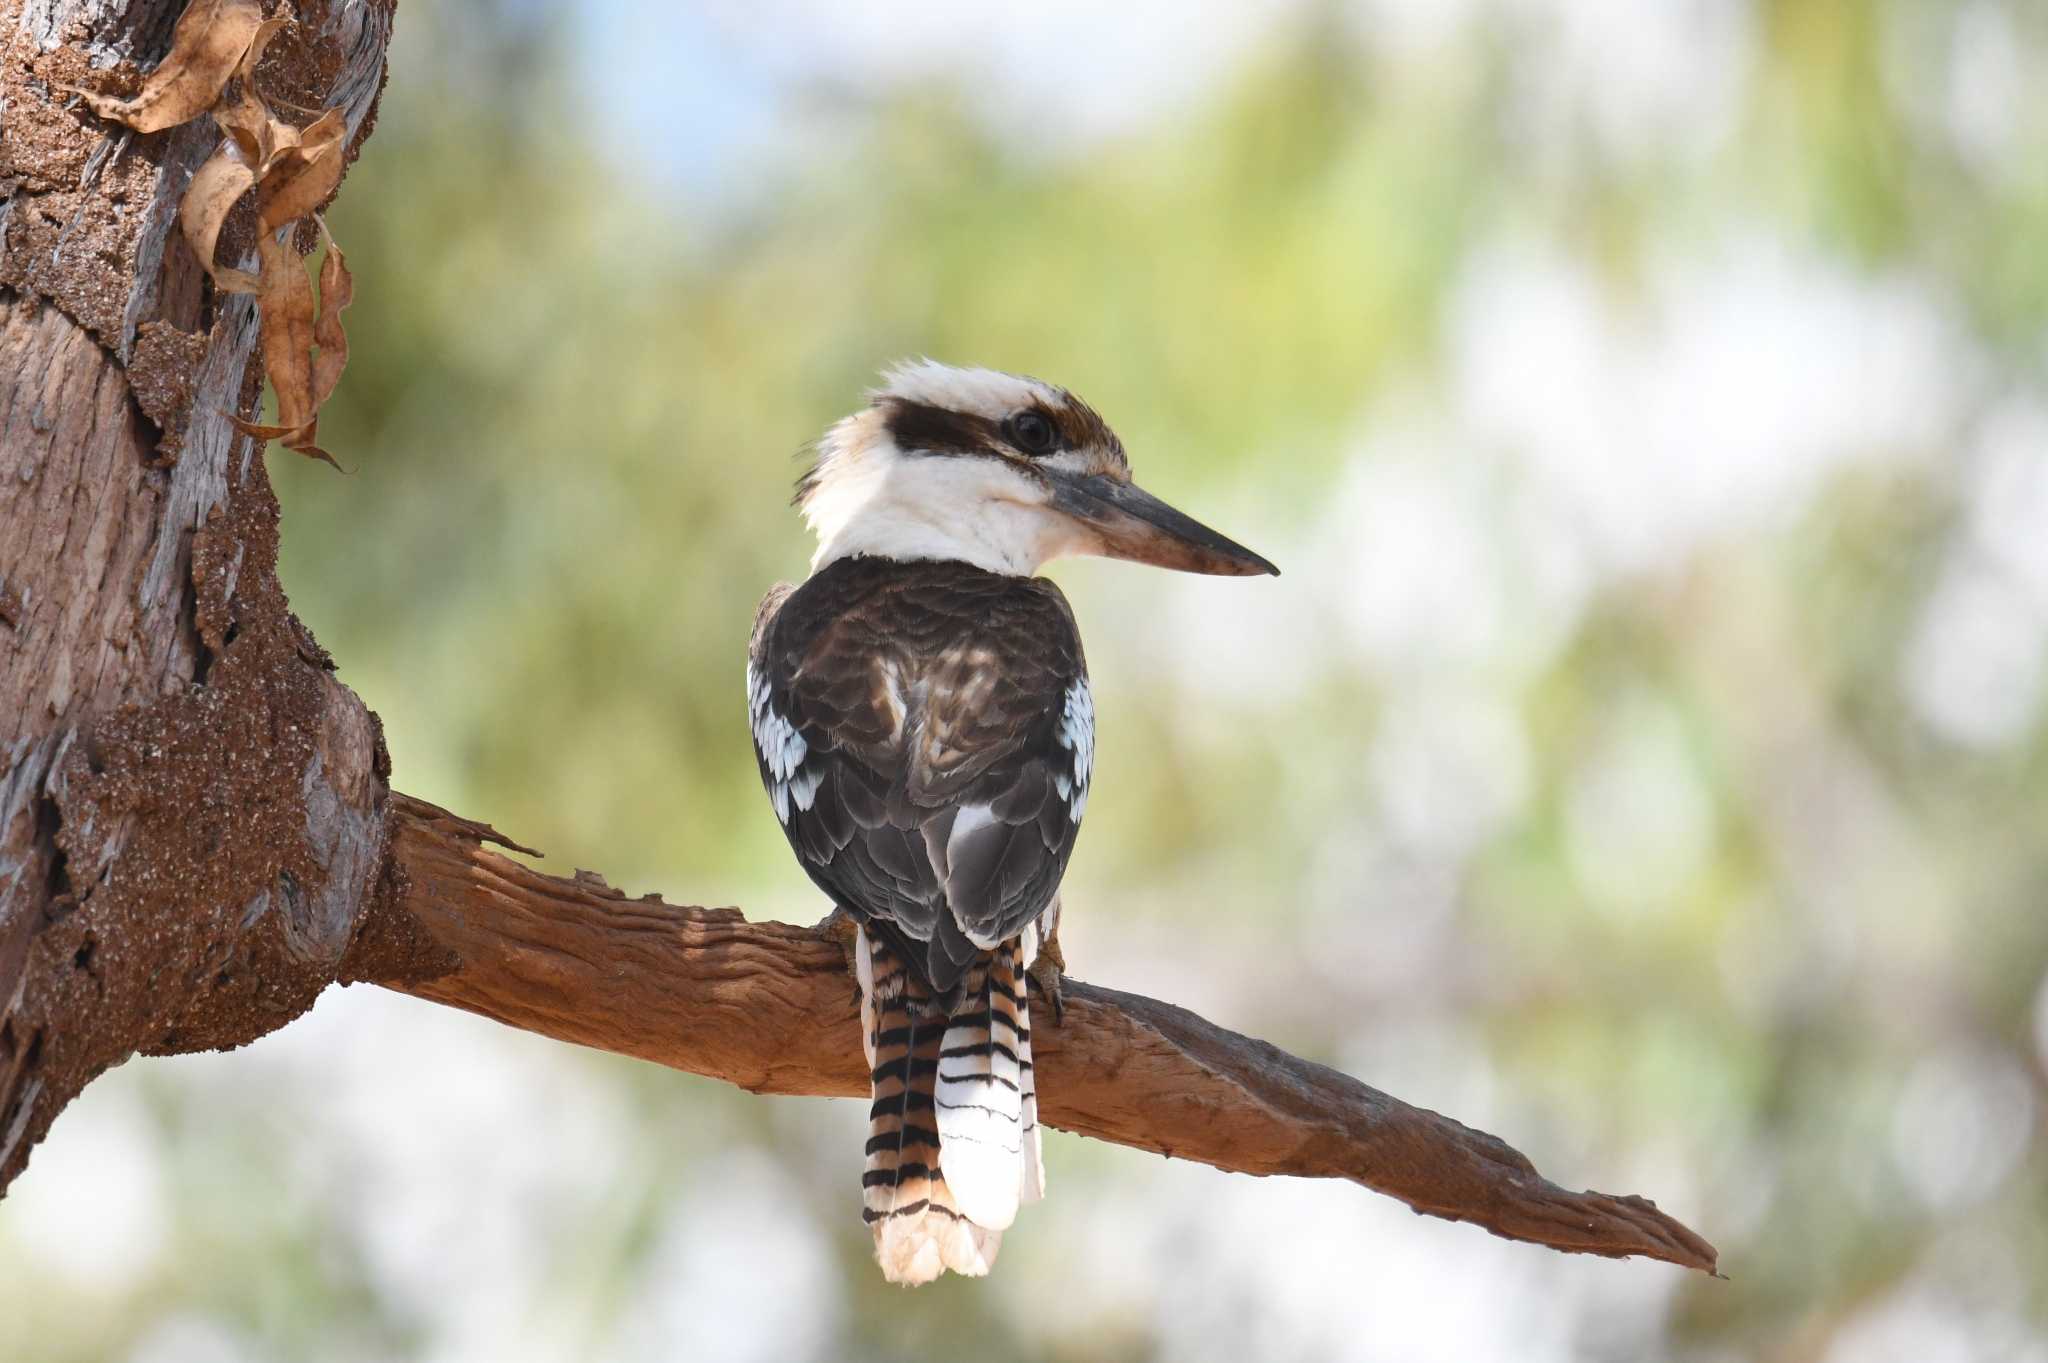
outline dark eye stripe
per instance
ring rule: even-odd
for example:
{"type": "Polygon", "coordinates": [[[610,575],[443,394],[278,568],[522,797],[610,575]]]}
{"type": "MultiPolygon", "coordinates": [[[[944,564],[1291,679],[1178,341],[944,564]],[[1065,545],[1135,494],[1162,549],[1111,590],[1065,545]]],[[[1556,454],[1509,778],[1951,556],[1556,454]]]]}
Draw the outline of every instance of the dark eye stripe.
{"type": "MultiPolygon", "coordinates": [[[[887,412],[885,423],[896,445],[901,449],[947,455],[966,454],[1010,454],[1015,443],[1001,422],[936,405],[892,397],[881,400],[887,412]]],[[[1124,461],[1122,444],[1094,410],[1069,394],[1062,394],[1062,400],[1035,410],[1053,425],[1052,450],[1100,449],[1120,466],[1124,461]]]]}
{"type": "Polygon", "coordinates": [[[1000,451],[1001,442],[995,424],[983,417],[962,413],[938,406],[891,399],[885,424],[898,448],[946,454],[962,454],[1000,451]]]}

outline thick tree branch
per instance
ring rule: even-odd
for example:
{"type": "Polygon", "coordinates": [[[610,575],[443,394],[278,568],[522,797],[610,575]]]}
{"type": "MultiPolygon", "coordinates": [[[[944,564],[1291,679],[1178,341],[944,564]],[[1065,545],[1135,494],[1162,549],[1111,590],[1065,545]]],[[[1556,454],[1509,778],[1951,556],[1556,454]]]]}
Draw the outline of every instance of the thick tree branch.
{"type": "MultiPolygon", "coordinates": [[[[856,1007],[838,943],[816,929],[746,921],[737,910],[677,907],[653,897],[630,899],[589,877],[565,880],[541,874],[482,845],[496,833],[419,801],[393,795],[385,891],[343,973],[560,1039],[654,1061],[765,1093],[856,1097],[867,1093],[856,1007]]],[[[1717,1255],[1709,1243],[1642,1198],[1571,1192],[1544,1180],[1526,1158],[1498,1139],[1158,1001],[1070,980],[1063,1023],[1033,1011],[1043,1114],[1054,1126],[1243,1173],[1344,1178],[1397,1198],[1420,1212],[1477,1224],[1504,1237],[1605,1256],[1643,1255],[1712,1273],[1717,1255]]]]}

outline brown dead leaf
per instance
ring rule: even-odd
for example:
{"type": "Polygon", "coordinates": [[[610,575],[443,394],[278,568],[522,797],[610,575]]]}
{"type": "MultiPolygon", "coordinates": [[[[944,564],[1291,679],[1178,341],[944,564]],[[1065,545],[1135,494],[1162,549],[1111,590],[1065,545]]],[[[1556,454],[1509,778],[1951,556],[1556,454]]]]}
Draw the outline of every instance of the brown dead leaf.
{"type": "Polygon", "coordinates": [[[342,110],[329,108],[316,122],[297,132],[291,145],[282,146],[264,166],[259,185],[259,223],[266,233],[317,210],[333,192],[339,181],[343,164],[342,148],[348,131],[342,110]]]}
{"type": "Polygon", "coordinates": [[[317,311],[310,277],[290,241],[279,242],[269,230],[259,234],[261,343],[266,374],[277,397],[279,423],[265,426],[229,416],[238,429],[259,439],[278,439],[289,449],[342,468],[317,442],[317,412],[332,394],[347,359],[347,340],[338,314],[352,301],[353,282],[342,253],[321,223],[327,241],[317,311]]]}
{"type": "Polygon", "coordinates": [[[287,449],[324,462],[344,473],[348,472],[331,454],[315,443],[317,421],[300,426],[268,425],[247,422],[231,414],[229,419],[238,430],[259,440],[279,440],[287,449]]]}
{"type": "Polygon", "coordinates": [[[132,101],[81,92],[96,111],[147,133],[187,121],[210,107],[224,135],[221,144],[195,174],[180,205],[181,231],[219,289],[256,295],[265,375],[276,395],[279,422],[268,426],[228,415],[236,427],[258,439],[279,439],[288,449],[341,466],[316,443],[318,412],[335,390],[348,358],[348,342],[339,314],[352,301],[353,283],[343,254],[320,222],[327,249],[321,269],[318,303],[304,263],[290,241],[278,241],[279,230],[317,211],[339,183],[348,128],[340,109],[328,109],[303,130],[278,118],[253,84],[253,75],[268,45],[288,20],[262,18],[259,0],[193,0],[175,29],[172,52],[132,101]],[[257,274],[219,265],[214,258],[224,224],[235,206],[253,188],[258,196],[257,274]]]}
{"type": "Polygon", "coordinates": [[[341,175],[347,124],[341,109],[329,109],[303,131],[277,118],[246,78],[265,44],[284,20],[266,20],[252,45],[233,98],[226,98],[212,112],[227,138],[195,176],[181,205],[181,223],[188,241],[219,287],[234,292],[261,292],[256,276],[213,263],[213,252],[227,215],[250,187],[258,188],[259,231],[266,234],[315,211],[333,192],[341,175]]]}
{"type": "Polygon", "coordinates": [[[319,351],[314,360],[313,385],[316,407],[323,406],[333,393],[348,359],[348,341],[339,314],[353,302],[353,280],[342,251],[327,230],[324,220],[318,224],[327,247],[320,274],[320,312],[314,328],[314,339],[319,351]]]}
{"type": "Polygon", "coordinates": [[[275,157],[281,140],[296,136],[296,130],[276,119],[268,108],[245,83],[236,98],[223,101],[212,110],[215,119],[228,139],[233,142],[245,162],[258,170],[275,157]]]}
{"type": "Polygon", "coordinates": [[[140,93],[128,100],[84,90],[75,90],[96,113],[147,134],[189,121],[213,106],[230,78],[241,66],[265,21],[257,0],[193,0],[175,26],[170,54],[145,80],[140,93]]]}
{"type": "Polygon", "coordinates": [[[297,129],[277,119],[263,99],[254,90],[253,73],[270,41],[289,22],[283,18],[272,18],[261,23],[236,73],[237,81],[235,96],[231,99],[224,97],[212,111],[216,121],[236,144],[246,162],[258,169],[259,177],[281,147],[298,139],[297,129]]]}
{"type": "Polygon", "coordinates": [[[194,175],[179,208],[180,225],[186,241],[219,288],[234,292],[259,292],[257,281],[245,272],[216,265],[214,257],[220,231],[233,205],[256,184],[256,170],[241,157],[238,144],[225,141],[194,175]]]}
{"type": "Polygon", "coordinates": [[[296,250],[289,242],[280,242],[272,232],[259,233],[261,340],[265,369],[277,396],[280,424],[289,427],[303,426],[318,413],[313,394],[312,357],[316,303],[312,283],[296,250]]]}

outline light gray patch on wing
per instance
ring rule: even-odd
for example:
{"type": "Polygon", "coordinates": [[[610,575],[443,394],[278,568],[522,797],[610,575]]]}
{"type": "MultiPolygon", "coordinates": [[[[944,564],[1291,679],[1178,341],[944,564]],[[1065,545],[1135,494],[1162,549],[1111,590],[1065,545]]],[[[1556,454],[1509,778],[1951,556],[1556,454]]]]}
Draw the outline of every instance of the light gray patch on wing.
{"type": "Polygon", "coordinates": [[[756,748],[769,774],[769,793],[779,821],[787,825],[793,810],[809,810],[813,804],[823,773],[804,767],[809,745],[793,725],[773,708],[768,682],[750,662],[746,672],[751,728],[756,748]]]}
{"type": "Polygon", "coordinates": [[[1069,686],[1064,699],[1062,717],[1057,733],[1058,742],[1071,753],[1072,773],[1056,773],[1054,779],[1055,789],[1068,803],[1071,822],[1079,824],[1085,812],[1091,779],[1094,742],[1094,710],[1091,691],[1085,678],[1078,678],[1069,686]]]}
{"type": "Polygon", "coordinates": [[[956,811],[948,837],[947,864],[951,865],[955,858],[956,850],[972,839],[978,831],[993,824],[995,820],[989,805],[963,806],[956,811]]]}
{"type": "MultiPolygon", "coordinates": [[[[972,805],[954,810],[946,837],[943,860],[938,864],[951,905],[987,894],[998,862],[1016,829],[997,820],[989,805],[972,805]]],[[[965,935],[976,947],[986,950],[996,946],[999,939],[986,937],[962,924],[965,935]]]]}

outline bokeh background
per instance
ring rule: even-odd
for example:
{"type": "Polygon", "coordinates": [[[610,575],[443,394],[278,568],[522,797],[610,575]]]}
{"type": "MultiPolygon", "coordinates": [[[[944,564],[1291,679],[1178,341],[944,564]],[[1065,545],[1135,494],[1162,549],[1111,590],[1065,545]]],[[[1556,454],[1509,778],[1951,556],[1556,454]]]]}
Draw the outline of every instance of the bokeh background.
{"type": "Polygon", "coordinates": [[[1052,1134],[1049,1199],[1009,1236],[996,1277],[903,1293],[881,1283],[857,1217],[859,1104],[760,1098],[359,987],[242,1053],[130,1063],[70,1109],[0,1212],[0,1357],[30,1361],[1062,1359],[2048,1360],[2048,985],[2048,11],[2028,0],[1439,0],[1141,6],[445,1],[403,6],[381,121],[331,220],[357,274],[352,363],[322,432],[352,478],[273,452],[292,601],[385,722],[400,784],[639,891],[807,922],[822,913],[759,794],[743,713],[740,660],[755,599],[810,553],[786,499],[801,449],[894,357],[927,353],[1069,383],[1113,419],[1147,484],[1283,564],[1278,581],[1187,580],[1114,563],[1059,564],[1098,678],[1101,778],[1068,883],[1067,951],[1079,976],[1164,996],[1508,1137],[1563,1183],[1650,1194],[1719,1243],[1729,1281],[1558,1255],[1423,1218],[1349,1185],[1244,1178],[1052,1134]]]}

